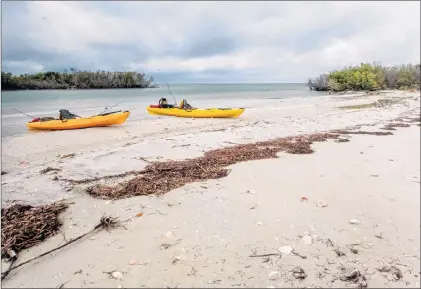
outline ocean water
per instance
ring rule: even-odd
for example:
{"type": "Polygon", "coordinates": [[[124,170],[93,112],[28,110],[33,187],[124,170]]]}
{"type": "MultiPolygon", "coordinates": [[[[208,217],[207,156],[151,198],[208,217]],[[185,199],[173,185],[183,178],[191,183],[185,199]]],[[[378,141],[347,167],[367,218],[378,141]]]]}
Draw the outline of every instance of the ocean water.
{"type": "MultiPolygon", "coordinates": [[[[161,85],[157,88],[145,89],[121,89],[87,90],[42,90],[20,91],[3,91],[1,96],[2,112],[1,124],[2,128],[2,137],[6,137],[34,132],[27,130],[25,123],[31,118],[14,110],[19,110],[33,116],[51,116],[58,117],[59,109],[67,109],[73,113],[82,116],[95,115],[116,104],[110,111],[119,110],[131,110],[131,115],[128,121],[136,121],[151,118],[145,108],[150,104],[157,104],[161,97],[166,97],[170,104],[174,101],[166,85],[161,85]]],[[[195,107],[243,107],[248,108],[266,104],[264,100],[315,97],[320,96],[321,93],[310,91],[305,84],[182,84],[170,84],[170,90],[178,102],[184,98],[195,107]]]]}

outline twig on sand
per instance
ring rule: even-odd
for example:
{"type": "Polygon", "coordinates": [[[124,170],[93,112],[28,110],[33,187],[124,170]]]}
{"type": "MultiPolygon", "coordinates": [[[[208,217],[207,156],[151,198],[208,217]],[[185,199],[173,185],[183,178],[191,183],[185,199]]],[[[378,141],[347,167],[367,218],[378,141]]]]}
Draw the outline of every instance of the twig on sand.
{"type": "Polygon", "coordinates": [[[296,256],[300,257],[302,259],[307,259],[307,256],[300,255],[300,254],[294,251],[291,252],[291,253],[296,256]]]}
{"type": "Polygon", "coordinates": [[[58,168],[54,168],[49,166],[49,167],[46,168],[40,171],[40,174],[45,174],[52,171],[58,172],[56,171],[60,171],[62,170],[58,168]]]}
{"type": "Polygon", "coordinates": [[[60,288],[58,289],[65,287],[63,286],[69,282],[71,281],[69,280],[63,283],[59,286],[56,288],[60,288]]]}
{"type": "Polygon", "coordinates": [[[268,254],[256,255],[251,255],[248,257],[257,258],[265,257],[276,256],[280,256],[280,254],[278,253],[272,253],[268,254]]]}

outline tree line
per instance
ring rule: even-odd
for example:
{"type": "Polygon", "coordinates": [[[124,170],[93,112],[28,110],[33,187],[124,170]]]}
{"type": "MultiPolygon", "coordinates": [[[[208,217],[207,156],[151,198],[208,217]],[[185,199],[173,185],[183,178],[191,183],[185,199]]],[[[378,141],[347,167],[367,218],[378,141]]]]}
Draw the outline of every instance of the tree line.
{"type": "Polygon", "coordinates": [[[2,72],[1,78],[2,90],[23,90],[46,89],[99,89],[122,88],[150,88],[155,87],[154,83],[154,78],[146,76],[144,73],[132,72],[88,71],[83,71],[72,68],[70,70],[66,70],[63,72],[54,72],[50,71],[46,72],[41,72],[34,74],[28,74],[14,75],[2,72]]]}
{"type": "Polygon", "coordinates": [[[383,89],[400,89],[404,90],[415,89],[420,89],[421,80],[420,75],[420,64],[415,65],[409,64],[391,67],[383,66],[376,64],[368,64],[362,63],[360,66],[348,67],[341,70],[336,70],[308,80],[308,85],[310,90],[321,91],[332,91],[336,92],[349,90],[352,91],[371,91],[383,89]]]}

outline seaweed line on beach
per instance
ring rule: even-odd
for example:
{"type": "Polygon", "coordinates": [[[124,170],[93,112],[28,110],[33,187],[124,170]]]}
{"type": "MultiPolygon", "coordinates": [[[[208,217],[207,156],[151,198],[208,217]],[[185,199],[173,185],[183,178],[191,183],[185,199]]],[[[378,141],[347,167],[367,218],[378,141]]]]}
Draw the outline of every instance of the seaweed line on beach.
{"type": "Polygon", "coordinates": [[[276,158],[278,152],[283,152],[291,154],[310,154],[314,152],[310,145],[314,142],[323,142],[329,139],[333,139],[339,142],[345,142],[341,136],[354,134],[363,135],[369,135],[382,136],[391,135],[394,133],[381,131],[362,131],[340,130],[332,130],[334,131],[323,133],[318,133],[281,138],[248,144],[244,144],[208,151],[201,157],[179,161],[156,162],[150,164],[143,170],[137,172],[138,176],[130,180],[123,181],[115,185],[96,184],[92,185],[84,190],[93,197],[101,199],[112,199],[112,200],[144,195],[161,195],[190,183],[212,179],[218,179],[227,176],[230,170],[225,167],[241,162],[276,158]]]}
{"type": "Polygon", "coordinates": [[[381,128],[381,129],[386,130],[396,130],[397,127],[410,127],[410,124],[401,122],[397,123],[390,123],[381,128]]]}

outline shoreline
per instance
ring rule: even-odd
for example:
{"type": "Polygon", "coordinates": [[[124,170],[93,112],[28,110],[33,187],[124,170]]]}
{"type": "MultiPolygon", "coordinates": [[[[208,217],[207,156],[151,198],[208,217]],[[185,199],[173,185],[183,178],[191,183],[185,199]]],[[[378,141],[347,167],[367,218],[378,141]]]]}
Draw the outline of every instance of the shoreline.
{"type": "MultiPolygon", "coordinates": [[[[119,174],[134,168],[142,170],[149,162],[192,159],[203,157],[203,151],[259,142],[290,135],[296,138],[301,135],[360,126],[359,130],[390,132],[379,128],[389,120],[404,116],[419,117],[419,94],[402,93],[406,104],[395,104],[389,107],[360,110],[336,110],[341,105],[373,101],[373,97],[350,101],[331,98],[312,107],[300,106],[293,108],[274,107],[264,120],[252,125],[261,116],[257,108],[250,118],[234,122],[220,122],[212,127],[206,121],[178,120],[178,127],[185,126],[185,130],[168,130],[165,120],[152,121],[154,127],[139,141],[131,135],[115,139],[109,138],[106,151],[92,143],[96,134],[80,144],[80,149],[52,146],[40,151],[41,146],[54,139],[44,135],[44,142],[38,144],[39,152],[27,156],[27,164],[19,164],[25,137],[6,144],[14,149],[6,157],[7,174],[2,177],[3,198],[25,200],[39,204],[56,201],[58,196],[74,203],[65,213],[63,231],[67,239],[71,239],[89,230],[102,213],[108,212],[125,220],[140,212],[144,215],[127,223],[128,230],[95,233],[96,239],[85,239],[56,254],[39,260],[36,269],[32,263],[11,274],[10,278],[3,281],[3,286],[58,286],[70,279],[66,286],[75,287],[104,286],[177,286],[224,287],[242,284],[249,286],[289,286],[343,284],[317,277],[317,272],[329,275],[312,263],[324,258],[324,266],[339,276],[336,268],[340,262],[364,272],[364,259],[367,268],[375,271],[374,280],[357,279],[356,284],[362,280],[372,286],[382,286],[385,279],[376,269],[375,262],[391,254],[395,257],[410,246],[416,246],[415,259],[406,258],[404,263],[419,272],[419,219],[410,219],[419,213],[419,195],[392,193],[401,186],[414,193],[419,186],[419,159],[409,154],[419,154],[419,126],[397,127],[393,135],[381,137],[353,135],[350,142],[338,144],[331,141],[311,144],[316,153],[300,156],[277,153],[277,158],[230,164],[231,173],[225,178],[188,183],[161,196],[155,195],[109,200],[94,199],[85,193],[83,187],[71,186],[66,182],[50,181],[52,177],[80,180],[87,176],[103,177],[108,174],[119,174]],[[281,258],[271,257],[268,263],[249,255],[273,253],[280,245],[291,246],[306,259],[300,258],[292,254],[281,258]],[[330,238],[335,244],[335,250],[342,246],[347,256],[335,265],[329,264],[335,257],[323,242],[330,238]],[[358,248],[358,257],[346,245],[357,238],[362,242],[375,244],[376,249],[358,248]],[[308,273],[304,280],[295,280],[286,268],[295,264],[308,273]],[[357,217],[365,221],[342,234],[338,228],[357,217]],[[371,228],[375,223],[389,235],[380,239],[372,235],[371,228]],[[122,279],[111,279],[103,272],[114,271],[124,272],[122,279]],[[39,174],[48,166],[62,169],[56,174],[39,174]],[[407,224],[403,224],[397,207],[407,208],[404,213],[407,224]],[[350,191],[359,188],[354,193],[335,196],[334,190],[350,191]],[[325,209],[314,205],[319,197],[327,202],[325,209]],[[89,258],[78,262],[75,253],[89,254],[89,258]],[[418,184],[405,177],[408,173],[416,174],[418,184]],[[160,250],[161,243],[170,243],[170,249],[160,250]],[[37,196],[34,188],[43,188],[40,193],[48,196],[37,196]],[[402,247],[392,245],[399,236],[402,247]],[[304,196],[309,198],[308,204],[299,200],[304,196]],[[73,271],[82,269],[82,274],[72,275],[73,271]],[[76,155],[64,157],[71,149],[76,155]],[[385,221],[384,216],[391,216],[391,223],[385,221]],[[307,233],[311,238],[311,246],[307,244],[307,233]],[[398,234],[394,226],[403,226],[398,234]],[[125,141],[130,139],[135,143],[125,145],[125,141]],[[351,204],[362,206],[353,210],[351,204]],[[386,194],[394,195],[392,202],[386,194]],[[130,266],[132,259],[139,262],[130,266]],[[404,241],[405,235],[413,241],[404,241]],[[374,203],[377,211],[371,211],[374,203]],[[315,229],[306,225],[309,221],[315,229]]],[[[62,235],[58,234],[19,256],[21,262],[63,243],[62,235]]],[[[400,286],[411,287],[419,283],[419,275],[404,273],[404,282],[398,279],[400,286]]],[[[87,135],[74,133],[65,135],[87,135]]]]}

